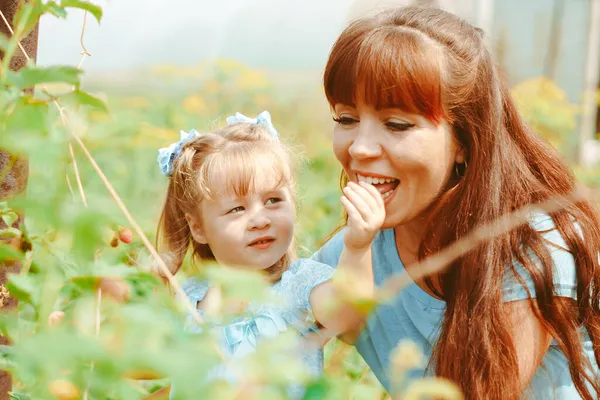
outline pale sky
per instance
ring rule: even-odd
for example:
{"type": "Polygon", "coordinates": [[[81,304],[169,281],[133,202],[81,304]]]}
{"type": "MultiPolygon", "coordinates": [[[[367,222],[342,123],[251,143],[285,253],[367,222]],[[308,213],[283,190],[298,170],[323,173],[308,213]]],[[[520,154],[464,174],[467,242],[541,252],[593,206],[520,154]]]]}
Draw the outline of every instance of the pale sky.
{"type": "MultiPolygon", "coordinates": [[[[85,69],[99,71],[126,69],[165,63],[185,65],[193,65],[206,58],[222,57],[237,58],[254,67],[295,67],[299,69],[322,67],[333,42],[347,22],[350,0],[96,0],[104,8],[104,16],[100,25],[88,14],[84,43],[92,57],[85,60],[85,69]]],[[[79,39],[83,22],[83,11],[71,10],[66,21],[48,15],[41,20],[38,55],[38,64],[77,64],[82,56],[79,39]]]]}

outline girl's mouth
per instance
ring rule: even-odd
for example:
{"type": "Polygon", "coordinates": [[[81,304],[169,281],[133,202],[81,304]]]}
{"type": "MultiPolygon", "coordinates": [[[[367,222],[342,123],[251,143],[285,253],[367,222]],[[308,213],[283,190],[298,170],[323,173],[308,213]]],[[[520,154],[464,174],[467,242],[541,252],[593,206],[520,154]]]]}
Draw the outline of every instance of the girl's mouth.
{"type": "Polygon", "coordinates": [[[270,237],[262,237],[255,240],[249,244],[247,245],[250,247],[261,250],[265,250],[269,248],[274,243],[275,239],[276,238],[270,237]]]}
{"type": "Polygon", "coordinates": [[[398,179],[391,177],[376,176],[372,176],[362,175],[357,173],[356,175],[359,182],[364,182],[373,185],[380,193],[386,204],[388,199],[393,195],[400,182],[398,179]]]}

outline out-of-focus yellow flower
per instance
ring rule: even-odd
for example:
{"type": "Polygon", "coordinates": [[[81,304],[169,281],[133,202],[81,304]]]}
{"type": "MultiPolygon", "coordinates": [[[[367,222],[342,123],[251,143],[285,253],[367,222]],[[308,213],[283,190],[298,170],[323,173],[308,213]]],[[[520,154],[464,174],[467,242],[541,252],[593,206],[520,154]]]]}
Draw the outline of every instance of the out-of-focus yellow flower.
{"type": "Polygon", "coordinates": [[[109,114],[102,112],[94,111],[90,111],[88,115],[90,120],[96,122],[106,122],[110,121],[110,117],[109,114]]]}
{"type": "Polygon", "coordinates": [[[400,342],[392,352],[391,357],[391,368],[395,375],[402,375],[409,370],[423,367],[425,360],[420,350],[414,342],[406,340],[400,342]]]}
{"type": "Polygon", "coordinates": [[[191,94],[184,99],[182,103],[182,107],[184,111],[190,114],[199,114],[205,112],[207,108],[205,99],[198,94],[191,94]]]}
{"type": "Polygon", "coordinates": [[[576,126],[576,117],[579,112],[577,105],[571,103],[568,98],[566,93],[562,90],[552,81],[544,77],[524,81],[517,85],[512,89],[511,93],[519,109],[527,123],[539,134],[546,138],[551,144],[559,149],[567,144],[567,137],[572,133],[576,126]]]}
{"type": "Polygon", "coordinates": [[[213,79],[208,79],[204,84],[203,89],[202,91],[207,93],[208,94],[214,94],[218,92],[221,88],[221,85],[217,80],[213,79]]]}
{"type": "Polygon", "coordinates": [[[233,59],[216,59],[215,65],[218,69],[228,74],[245,70],[246,68],[240,61],[233,59]]]}
{"type": "Polygon", "coordinates": [[[239,88],[243,90],[251,90],[262,89],[267,87],[269,83],[267,78],[259,71],[253,70],[248,69],[237,77],[235,81],[235,85],[239,88]]]}
{"type": "Polygon", "coordinates": [[[270,103],[270,98],[264,94],[255,94],[253,97],[253,101],[256,106],[257,107],[262,109],[264,108],[268,108],[268,107],[270,103]]]}
{"type": "Polygon", "coordinates": [[[138,96],[134,96],[132,97],[126,97],[121,101],[123,101],[123,105],[127,107],[136,108],[142,109],[147,108],[150,106],[150,102],[144,97],[138,96]]]}
{"type": "Polygon", "coordinates": [[[65,400],[78,399],[80,396],[80,392],[78,388],[72,383],[66,380],[54,380],[49,384],[48,389],[51,394],[60,400],[65,400]]]}
{"type": "Polygon", "coordinates": [[[162,64],[154,66],[150,69],[151,73],[162,76],[167,77],[195,78],[204,76],[206,73],[206,69],[201,65],[188,67],[184,66],[173,65],[167,64],[162,64]]]}
{"type": "Polygon", "coordinates": [[[142,122],[138,134],[132,137],[125,146],[132,148],[136,147],[149,148],[147,147],[156,148],[165,147],[176,141],[179,135],[175,130],[162,128],[153,125],[146,122],[142,122]]]}

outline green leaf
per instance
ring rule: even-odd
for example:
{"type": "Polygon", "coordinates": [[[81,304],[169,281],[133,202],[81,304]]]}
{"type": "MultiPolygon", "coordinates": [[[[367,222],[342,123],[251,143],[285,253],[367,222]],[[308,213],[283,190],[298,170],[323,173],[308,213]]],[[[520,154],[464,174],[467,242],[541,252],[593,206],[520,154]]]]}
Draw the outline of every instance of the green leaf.
{"type": "Polygon", "coordinates": [[[1,33],[0,34],[0,49],[4,51],[8,48],[9,43],[9,39],[5,34],[1,33]]]}
{"type": "MultiPolygon", "coordinates": [[[[35,0],[33,1],[21,2],[21,4],[14,16],[13,23],[15,33],[19,41],[28,36],[30,32],[34,29],[44,11],[44,8],[40,0],[35,0]]],[[[29,56],[34,57],[30,53],[29,56]]]]}
{"type": "Polygon", "coordinates": [[[96,19],[100,23],[103,13],[102,8],[90,2],[82,0],[61,0],[61,7],[69,7],[78,8],[90,12],[96,19]]]}
{"type": "Polygon", "coordinates": [[[40,282],[37,282],[37,276],[31,275],[11,274],[6,285],[7,288],[13,297],[19,300],[30,304],[37,308],[40,294],[39,291],[41,287],[40,282]]]}
{"type": "Polygon", "coordinates": [[[13,260],[20,260],[23,258],[23,254],[19,252],[13,248],[9,245],[4,243],[0,243],[0,261],[13,260]]]}
{"type": "Polygon", "coordinates": [[[32,101],[31,98],[23,98],[15,104],[15,107],[7,119],[7,131],[9,135],[11,134],[27,132],[44,132],[47,128],[48,104],[44,102],[32,101]]]}
{"type": "Polygon", "coordinates": [[[89,106],[103,112],[108,112],[108,109],[106,105],[102,100],[87,93],[82,91],[75,91],[61,97],[61,100],[72,104],[79,105],[84,105],[89,106]]]}
{"type": "Polygon", "coordinates": [[[57,3],[53,1],[50,1],[45,4],[45,12],[47,12],[59,18],[63,18],[64,19],[67,17],[67,13],[65,9],[57,4],[57,3]]]}
{"type": "Polygon", "coordinates": [[[10,400],[31,400],[31,398],[27,395],[23,393],[15,392],[10,392],[9,395],[10,400]]]}
{"type": "Polygon", "coordinates": [[[14,224],[13,223],[17,221],[19,217],[18,216],[15,212],[7,212],[3,214],[2,215],[2,219],[6,225],[8,227],[10,227],[14,224]]]}
{"type": "Polygon", "coordinates": [[[306,390],[304,395],[303,400],[317,400],[325,398],[329,392],[331,388],[327,381],[322,378],[310,383],[306,390]]]}
{"type": "Polygon", "coordinates": [[[85,210],[77,216],[73,226],[73,254],[84,260],[92,260],[94,257],[96,248],[102,247],[105,224],[104,226],[105,215],[92,210],[85,210]]]}
{"type": "Polygon", "coordinates": [[[20,88],[27,88],[44,83],[65,83],[77,86],[79,85],[80,75],[83,71],[77,68],[69,66],[54,66],[50,67],[30,67],[22,69],[17,72],[13,72],[9,74],[8,83],[16,86],[20,88]]]}
{"type": "Polygon", "coordinates": [[[14,238],[19,237],[22,235],[21,231],[15,228],[11,227],[0,230],[0,238],[5,239],[10,239],[14,238]]]}

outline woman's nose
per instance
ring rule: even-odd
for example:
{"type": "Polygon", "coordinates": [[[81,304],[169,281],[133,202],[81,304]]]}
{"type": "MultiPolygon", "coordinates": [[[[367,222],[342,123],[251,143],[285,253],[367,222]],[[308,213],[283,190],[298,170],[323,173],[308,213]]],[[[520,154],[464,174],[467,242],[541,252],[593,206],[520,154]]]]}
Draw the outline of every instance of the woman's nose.
{"type": "Polygon", "coordinates": [[[349,153],[352,158],[356,160],[363,160],[377,158],[382,155],[382,148],[379,142],[377,135],[373,134],[374,130],[369,128],[369,124],[360,122],[361,123],[357,129],[356,135],[349,149],[349,153]]]}

